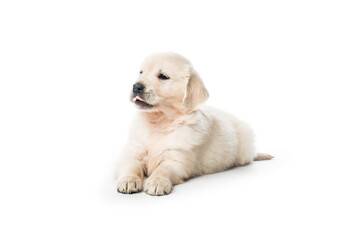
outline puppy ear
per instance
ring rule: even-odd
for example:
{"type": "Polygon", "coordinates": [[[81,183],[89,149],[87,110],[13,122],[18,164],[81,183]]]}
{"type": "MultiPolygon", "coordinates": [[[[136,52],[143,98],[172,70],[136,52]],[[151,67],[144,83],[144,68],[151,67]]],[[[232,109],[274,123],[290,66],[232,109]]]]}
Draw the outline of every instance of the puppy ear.
{"type": "Polygon", "coordinates": [[[203,103],[208,99],[209,95],[209,94],[198,74],[195,70],[191,69],[191,74],[187,83],[185,96],[183,102],[184,107],[186,108],[188,112],[191,112],[196,109],[199,105],[203,103]]]}

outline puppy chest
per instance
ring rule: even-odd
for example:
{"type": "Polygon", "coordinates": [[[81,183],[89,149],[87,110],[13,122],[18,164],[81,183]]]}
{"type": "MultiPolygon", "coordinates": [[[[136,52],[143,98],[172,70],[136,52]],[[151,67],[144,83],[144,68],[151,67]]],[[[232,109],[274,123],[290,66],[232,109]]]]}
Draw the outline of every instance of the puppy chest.
{"type": "Polygon", "coordinates": [[[163,132],[159,131],[149,131],[147,135],[144,140],[148,151],[148,155],[152,156],[153,155],[158,155],[166,151],[171,150],[190,151],[194,147],[202,142],[203,136],[199,132],[193,131],[195,130],[184,126],[168,132],[164,131],[163,132]]]}
{"type": "Polygon", "coordinates": [[[179,141],[175,141],[175,136],[174,138],[173,134],[169,134],[153,133],[155,134],[148,135],[148,136],[145,140],[145,144],[147,148],[147,154],[140,160],[143,161],[144,167],[145,175],[148,176],[158,167],[161,162],[167,159],[168,153],[167,155],[168,152],[176,149],[180,149],[182,146],[177,142],[179,141]]]}

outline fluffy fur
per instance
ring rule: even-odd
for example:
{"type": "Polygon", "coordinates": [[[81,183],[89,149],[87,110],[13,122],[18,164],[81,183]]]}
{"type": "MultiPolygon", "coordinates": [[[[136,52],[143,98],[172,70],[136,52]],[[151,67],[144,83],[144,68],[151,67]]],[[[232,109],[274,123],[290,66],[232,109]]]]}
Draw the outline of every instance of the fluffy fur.
{"type": "Polygon", "coordinates": [[[208,99],[208,93],[201,79],[188,60],[176,53],[160,53],[152,55],[145,60],[141,67],[139,77],[136,81],[145,87],[142,93],[132,93],[131,98],[140,110],[133,121],[128,142],[123,151],[120,163],[116,169],[116,178],[118,179],[117,190],[122,193],[131,193],[143,191],[151,195],[162,195],[170,193],[174,185],[179,184],[192,177],[219,172],[235,166],[240,166],[250,163],[254,160],[272,159],[272,156],[265,154],[257,154],[254,145],[254,137],[251,129],[248,125],[231,115],[216,109],[204,106],[197,108],[208,99]],[[136,96],[140,97],[143,101],[134,100],[136,96]],[[162,79],[161,73],[170,79],[162,79]]]}

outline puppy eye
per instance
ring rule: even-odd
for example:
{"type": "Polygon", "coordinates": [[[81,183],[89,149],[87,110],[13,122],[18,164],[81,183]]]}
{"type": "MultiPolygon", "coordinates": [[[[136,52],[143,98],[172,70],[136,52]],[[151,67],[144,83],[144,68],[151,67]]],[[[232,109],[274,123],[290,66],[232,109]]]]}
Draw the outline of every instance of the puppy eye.
{"type": "Polygon", "coordinates": [[[157,77],[160,79],[165,80],[169,79],[169,77],[163,74],[161,74],[157,77]]]}
{"type": "Polygon", "coordinates": [[[142,70],[138,73],[142,74],[144,72],[142,70]]]}

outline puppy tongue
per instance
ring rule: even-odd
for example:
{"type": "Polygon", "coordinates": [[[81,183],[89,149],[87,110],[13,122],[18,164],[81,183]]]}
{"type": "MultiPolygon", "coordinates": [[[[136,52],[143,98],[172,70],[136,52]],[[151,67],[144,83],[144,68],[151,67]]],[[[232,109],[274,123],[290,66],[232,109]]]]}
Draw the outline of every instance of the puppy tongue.
{"type": "Polygon", "coordinates": [[[138,100],[144,102],[144,101],[141,97],[137,96],[132,99],[133,101],[134,102],[138,100]]]}

